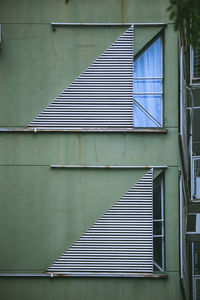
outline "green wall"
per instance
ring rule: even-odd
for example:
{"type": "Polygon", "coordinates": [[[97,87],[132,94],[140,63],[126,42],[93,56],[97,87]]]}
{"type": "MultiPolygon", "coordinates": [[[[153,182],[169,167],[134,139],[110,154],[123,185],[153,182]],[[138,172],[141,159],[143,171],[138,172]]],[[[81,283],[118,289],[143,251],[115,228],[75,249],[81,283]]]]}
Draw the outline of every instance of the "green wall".
{"type": "MultiPolygon", "coordinates": [[[[1,270],[10,271],[24,270],[29,271],[43,271],[86,230],[140,178],[146,172],[142,170],[67,170],[51,169],[49,165],[32,164],[4,166],[0,166],[1,173],[0,179],[3,184],[0,188],[0,193],[2,197],[1,206],[1,211],[7,212],[1,218],[2,225],[0,229],[0,237],[4,242],[1,249],[1,256],[0,260],[1,270]],[[12,256],[13,250],[15,248],[15,256],[12,256]]],[[[177,199],[178,173],[177,167],[173,166],[166,170],[165,208],[166,220],[166,268],[170,271],[178,271],[178,203],[177,199]]]]}
{"type": "Polygon", "coordinates": [[[1,0],[1,7],[0,18],[2,23],[38,23],[61,22],[141,22],[168,22],[168,14],[165,9],[169,6],[168,1],[164,0],[156,1],[158,0],[143,0],[141,3],[141,0],[114,0],[110,1],[106,0],[83,0],[69,1],[68,5],[65,5],[65,1],[61,0],[5,0],[1,0]]]}
{"type": "MultiPolygon", "coordinates": [[[[164,48],[164,124],[168,131],[166,134],[152,133],[43,133],[0,133],[0,198],[0,238],[3,242],[0,251],[0,272],[42,272],[107,209],[125,193],[146,171],[139,170],[57,170],[49,168],[51,164],[95,164],[142,165],[168,165],[165,175],[166,255],[166,269],[169,279],[103,278],[0,278],[1,300],[24,299],[106,299],[149,299],[182,299],[179,283],[179,245],[178,178],[178,70],[177,37],[173,30],[173,25],[169,24],[165,29],[164,48]]],[[[53,32],[49,22],[169,22],[166,8],[169,1],[113,0],[72,0],[66,5],[63,0],[23,1],[1,0],[0,19],[2,26],[2,43],[0,55],[0,80],[1,84],[0,95],[1,108],[0,113],[0,127],[25,127],[39,113],[86,68],[116,39],[125,31],[127,27],[72,27],[58,28],[53,32]]],[[[137,27],[135,31],[135,54],[162,28],[146,28],[137,27]]]]}
{"type": "Polygon", "coordinates": [[[140,300],[147,299],[158,300],[181,299],[178,274],[173,272],[168,280],[139,279],[123,278],[122,279],[116,278],[111,279],[107,278],[68,278],[46,279],[47,278],[39,279],[32,279],[28,278],[24,279],[20,278],[14,279],[2,279],[1,293],[2,295],[1,300],[18,300],[25,299],[36,300],[40,299],[57,300],[72,300],[76,299],[81,300],[94,300],[92,299],[100,300],[104,299],[107,300],[114,299],[119,300],[123,299],[124,300],[140,300]]]}

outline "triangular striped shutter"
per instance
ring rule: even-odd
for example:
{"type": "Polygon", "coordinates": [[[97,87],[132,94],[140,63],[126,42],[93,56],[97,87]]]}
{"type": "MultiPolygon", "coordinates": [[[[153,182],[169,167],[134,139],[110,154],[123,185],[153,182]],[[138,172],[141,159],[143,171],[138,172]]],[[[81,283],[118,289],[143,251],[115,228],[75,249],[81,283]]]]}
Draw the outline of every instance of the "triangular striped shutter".
{"type": "Polygon", "coordinates": [[[106,273],[110,272],[115,273],[134,273],[138,272],[149,273],[153,273],[153,170],[150,170],[124,195],[107,211],[54,263],[47,271],[56,274],[77,275],[106,273]]]}
{"type": "Polygon", "coordinates": [[[28,125],[30,127],[45,129],[61,129],[108,128],[118,128],[131,129],[133,126],[133,25],[127,30],[97,59],[63,92],[42,112],[28,125]]]}

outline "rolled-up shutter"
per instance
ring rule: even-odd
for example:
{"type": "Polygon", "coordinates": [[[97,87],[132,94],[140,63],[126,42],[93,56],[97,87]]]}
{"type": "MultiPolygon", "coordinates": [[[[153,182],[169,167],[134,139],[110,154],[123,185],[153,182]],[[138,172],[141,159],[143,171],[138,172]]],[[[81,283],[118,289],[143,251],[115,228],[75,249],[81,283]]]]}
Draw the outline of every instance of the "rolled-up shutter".
{"type": "Polygon", "coordinates": [[[112,272],[113,273],[130,273],[143,272],[148,273],[153,272],[153,171],[150,170],[124,195],[107,211],[55,262],[52,266],[48,268],[48,272],[59,274],[74,275],[95,274],[112,272]]]}
{"type": "Polygon", "coordinates": [[[94,128],[124,128],[131,129],[133,125],[133,38],[133,25],[126,31],[87,69],[42,112],[29,124],[29,127],[39,128],[60,129],[65,128],[71,129],[94,128]]]}

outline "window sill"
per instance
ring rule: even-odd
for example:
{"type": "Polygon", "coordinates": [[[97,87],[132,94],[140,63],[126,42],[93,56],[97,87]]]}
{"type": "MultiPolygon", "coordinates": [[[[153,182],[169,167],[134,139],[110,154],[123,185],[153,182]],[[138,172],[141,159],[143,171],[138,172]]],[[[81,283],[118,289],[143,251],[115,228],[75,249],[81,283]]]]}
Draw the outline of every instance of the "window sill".
{"type": "Polygon", "coordinates": [[[163,272],[164,273],[97,273],[93,272],[81,273],[69,273],[71,272],[63,273],[54,273],[46,272],[44,273],[0,273],[0,277],[39,277],[44,278],[48,277],[55,278],[53,277],[61,278],[66,277],[64,278],[71,277],[98,277],[125,278],[131,278],[158,279],[168,279],[168,274],[163,272]]]}
{"type": "Polygon", "coordinates": [[[0,132],[48,132],[96,132],[100,132],[102,133],[107,132],[116,133],[114,132],[127,133],[167,133],[168,131],[167,129],[162,127],[158,128],[136,128],[132,129],[120,128],[87,128],[77,129],[57,128],[43,128],[25,127],[0,127],[0,132]]]}
{"type": "Polygon", "coordinates": [[[76,272],[78,273],[73,272],[73,273],[68,272],[66,273],[46,273],[51,275],[51,277],[108,277],[117,278],[115,277],[122,278],[141,278],[160,279],[166,279],[168,278],[168,274],[164,273],[105,273],[91,272],[83,273],[85,272],[80,273],[76,272]]]}

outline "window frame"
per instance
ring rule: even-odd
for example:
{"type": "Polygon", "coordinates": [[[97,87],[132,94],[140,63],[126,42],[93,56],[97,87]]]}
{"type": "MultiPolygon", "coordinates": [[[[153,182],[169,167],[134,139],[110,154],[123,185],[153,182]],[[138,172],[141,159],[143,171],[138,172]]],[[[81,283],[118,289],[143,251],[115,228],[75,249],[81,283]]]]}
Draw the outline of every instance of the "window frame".
{"type": "MultiPolygon", "coordinates": [[[[120,205],[127,206],[127,202],[136,200],[135,207],[136,211],[131,218],[137,218],[130,221],[137,222],[136,226],[138,229],[141,224],[141,238],[143,239],[145,235],[143,232],[146,225],[149,221],[149,228],[147,236],[147,247],[152,247],[151,255],[147,257],[145,265],[140,265],[148,269],[148,260],[152,267],[150,272],[147,277],[158,278],[164,277],[167,278],[167,275],[165,273],[165,263],[164,222],[164,170],[154,178],[154,169],[152,166],[149,171],[142,176],[126,193],[99,218],[89,228],[84,234],[72,243],[72,244],[64,253],[65,256],[69,254],[68,252],[74,251],[75,253],[78,249],[72,249],[74,246],[79,248],[79,243],[81,242],[80,248],[83,246],[82,241],[87,243],[89,231],[91,235],[92,230],[96,231],[100,230],[99,233],[101,233],[101,240],[98,242],[101,248],[102,239],[105,236],[102,232],[103,228],[98,226],[102,221],[101,219],[105,217],[106,219],[108,218],[107,213],[109,216],[111,210],[121,210],[121,207],[117,207],[120,205]],[[162,243],[160,248],[160,243],[159,241],[158,246],[157,265],[156,263],[157,270],[155,270],[154,253],[154,237],[161,238],[162,243]],[[141,213],[140,208],[138,208],[138,200],[141,205],[145,205],[144,212],[142,212],[142,218],[144,217],[144,223],[142,223],[142,220],[138,218],[138,213],[141,213]],[[162,231],[160,235],[160,228],[156,228],[158,229],[157,235],[154,234],[154,228],[153,224],[154,220],[155,222],[159,221],[161,225],[162,231]],[[154,210],[155,200],[157,204],[156,210],[154,210]],[[141,190],[142,187],[145,190],[141,190]],[[148,201],[145,204],[144,201],[148,201]],[[124,203],[119,203],[124,201],[124,203]],[[128,197],[128,200],[125,198],[128,197]],[[142,200],[142,203],[139,201],[142,200]],[[146,213],[146,216],[143,215],[146,213]],[[143,197],[140,199],[138,198],[143,197]]],[[[86,265],[87,270],[69,270],[59,269],[63,263],[63,254],[45,271],[48,273],[55,274],[55,276],[75,276],[120,277],[142,277],[145,271],[139,268],[139,271],[133,270],[115,270],[111,272],[107,270],[95,270],[95,266],[93,265],[94,270],[88,270],[86,265]],[[61,258],[62,262],[59,262],[61,258]]],[[[136,256],[133,256],[132,259],[137,261],[140,247],[140,242],[136,245],[136,249],[133,247],[132,251],[136,250],[136,256]]],[[[119,244],[120,248],[124,236],[127,242],[127,231],[124,231],[125,233],[120,232],[120,240],[119,244]]],[[[127,208],[126,206],[123,216],[123,219],[128,217],[128,220],[124,221],[129,223],[130,216],[130,212],[126,212],[127,208]]],[[[94,241],[92,241],[90,235],[90,241],[92,244],[92,248],[88,250],[93,252],[94,252],[93,246],[97,247],[98,245],[93,245],[94,241]]],[[[119,259],[126,258],[127,253],[121,252],[125,254],[119,259]]],[[[117,214],[114,214],[114,222],[116,222],[117,214]]],[[[96,257],[91,257],[95,264],[96,262],[96,257]]],[[[133,203],[128,203],[131,205],[130,209],[133,210],[133,203]]],[[[119,231],[116,231],[117,236],[116,234],[115,239],[119,235],[119,231]]],[[[72,267],[70,265],[66,267],[64,262],[64,267],[68,268],[72,267]]],[[[98,259],[101,254],[102,249],[99,248],[100,253],[98,259]]],[[[85,247],[82,251],[88,251],[85,247]]],[[[86,247],[88,248],[91,246],[87,244],[86,247]]],[[[107,227],[106,222],[103,227],[107,227]]],[[[125,223],[126,227],[130,224],[125,223]]],[[[80,257],[81,252],[77,253],[80,257]]],[[[144,252],[141,256],[144,257],[144,252]]],[[[110,229],[110,222],[109,225],[109,231],[110,229]]],[[[104,248],[107,247],[103,244],[104,248]]],[[[139,236],[136,234],[136,238],[139,236]]],[[[119,255],[118,251],[116,255],[119,255]]],[[[107,249],[108,250],[114,250],[112,249],[107,249]]],[[[94,237],[92,234],[92,238],[94,237]]],[[[72,260],[72,264],[74,263],[72,260]]],[[[117,228],[114,229],[118,230],[117,228]]],[[[105,251],[106,249],[102,250],[105,251]]]]}
{"type": "MultiPolygon", "coordinates": [[[[168,130],[164,127],[164,27],[158,33],[153,36],[153,38],[145,44],[141,50],[139,50],[135,57],[133,53],[132,58],[130,64],[134,67],[134,61],[149,47],[159,38],[161,39],[161,43],[162,75],[161,79],[162,91],[160,88],[159,97],[159,104],[156,106],[159,107],[159,113],[158,122],[157,126],[148,126],[138,127],[134,126],[133,121],[133,95],[134,97],[133,89],[134,91],[133,79],[134,69],[132,69],[132,74],[130,79],[132,82],[132,86],[130,92],[130,122],[127,127],[119,125],[120,126],[114,126],[117,124],[107,126],[107,124],[98,126],[92,126],[79,123],[75,124],[60,124],[64,121],[57,120],[53,113],[49,121],[49,110],[53,105],[57,104],[57,100],[63,99],[63,97],[67,99],[67,97],[62,93],[55,99],[31,122],[30,122],[28,126],[20,131],[44,131],[49,132],[53,131],[60,132],[108,132],[116,133],[118,132],[141,133],[167,133],[168,130]],[[45,118],[48,119],[44,123],[45,118]]],[[[96,65],[96,60],[82,73],[67,87],[65,91],[67,91],[74,83],[77,84],[76,80],[83,75],[85,76],[85,73],[92,68],[95,62],[96,65]]],[[[124,35],[121,35],[114,43],[120,39],[124,35]]],[[[112,44],[106,51],[108,51],[112,46],[112,44]]],[[[67,116],[63,115],[61,116],[64,118],[67,116]]],[[[72,121],[76,123],[76,119],[72,121]]],[[[130,28],[124,33],[128,32],[130,28]]],[[[101,56],[105,54],[102,52],[101,56]]],[[[66,101],[64,98],[63,103],[66,101]]],[[[150,117],[149,120],[152,122],[150,117]]],[[[133,51],[134,52],[134,46],[133,47],[133,51]]],[[[152,117],[156,120],[156,118],[152,117]]]]}
{"type": "MultiPolygon", "coordinates": [[[[195,50],[193,49],[195,48],[190,45],[190,85],[199,85],[200,83],[200,75],[199,73],[199,77],[195,78],[194,75],[194,52],[195,50]]],[[[195,46],[199,48],[199,61],[200,59],[200,41],[198,41],[198,46],[195,46]]],[[[199,64],[200,66],[200,63],[199,64]]]]}
{"type": "Polygon", "coordinates": [[[155,200],[154,193],[156,184],[160,183],[160,200],[159,198],[160,204],[160,209],[161,219],[157,219],[153,217],[153,224],[154,226],[154,222],[159,222],[161,225],[161,234],[154,234],[154,231],[153,234],[153,248],[155,249],[155,238],[161,238],[161,246],[160,253],[162,260],[162,261],[161,265],[155,262],[155,250],[154,252],[153,258],[154,272],[164,272],[165,270],[165,221],[164,202],[164,177],[164,173],[162,172],[161,174],[156,177],[153,181],[153,213],[154,215],[155,200]],[[157,267],[157,271],[156,269],[157,267]]]}
{"type": "MultiPolygon", "coordinates": [[[[160,128],[164,128],[164,34],[163,30],[156,35],[155,35],[153,39],[146,44],[134,57],[133,76],[133,106],[135,101],[134,99],[134,95],[137,95],[137,91],[135,94],[134,89],[134,79],[160,79],[161,81],[161,92],[157,93],[150,92],[146,93],[146,92],[143,94],[148,95],[152,95],[156,94],[161,95],[161,111],[160,115],[161,119],[161,123],[160,126],[151,127],[149,126],[145,126],[141,127],[137,126],[138,127],[134,126],[134,119],[133,122],[133,129],[139,129],[143,128],[144,129],[151,128],[152,130],[160,128]],[[161,45],[161,77],[139,77],[135,78],[134,76],[135,70],[135,63],[138,58],[150,47],[156,42],[160,37],[161,45]]],[[[151,117],[150,113],[147,112],[149,117],[152,122],[154,122],[151,117]]],[[[142,105],[140,109],[145,113],[142,109],[142,105]]],[[[139,107],[137,103],[137,107],[139,107]]],[[[157,123],[159,124],[158,120],[157,123]]]]}

